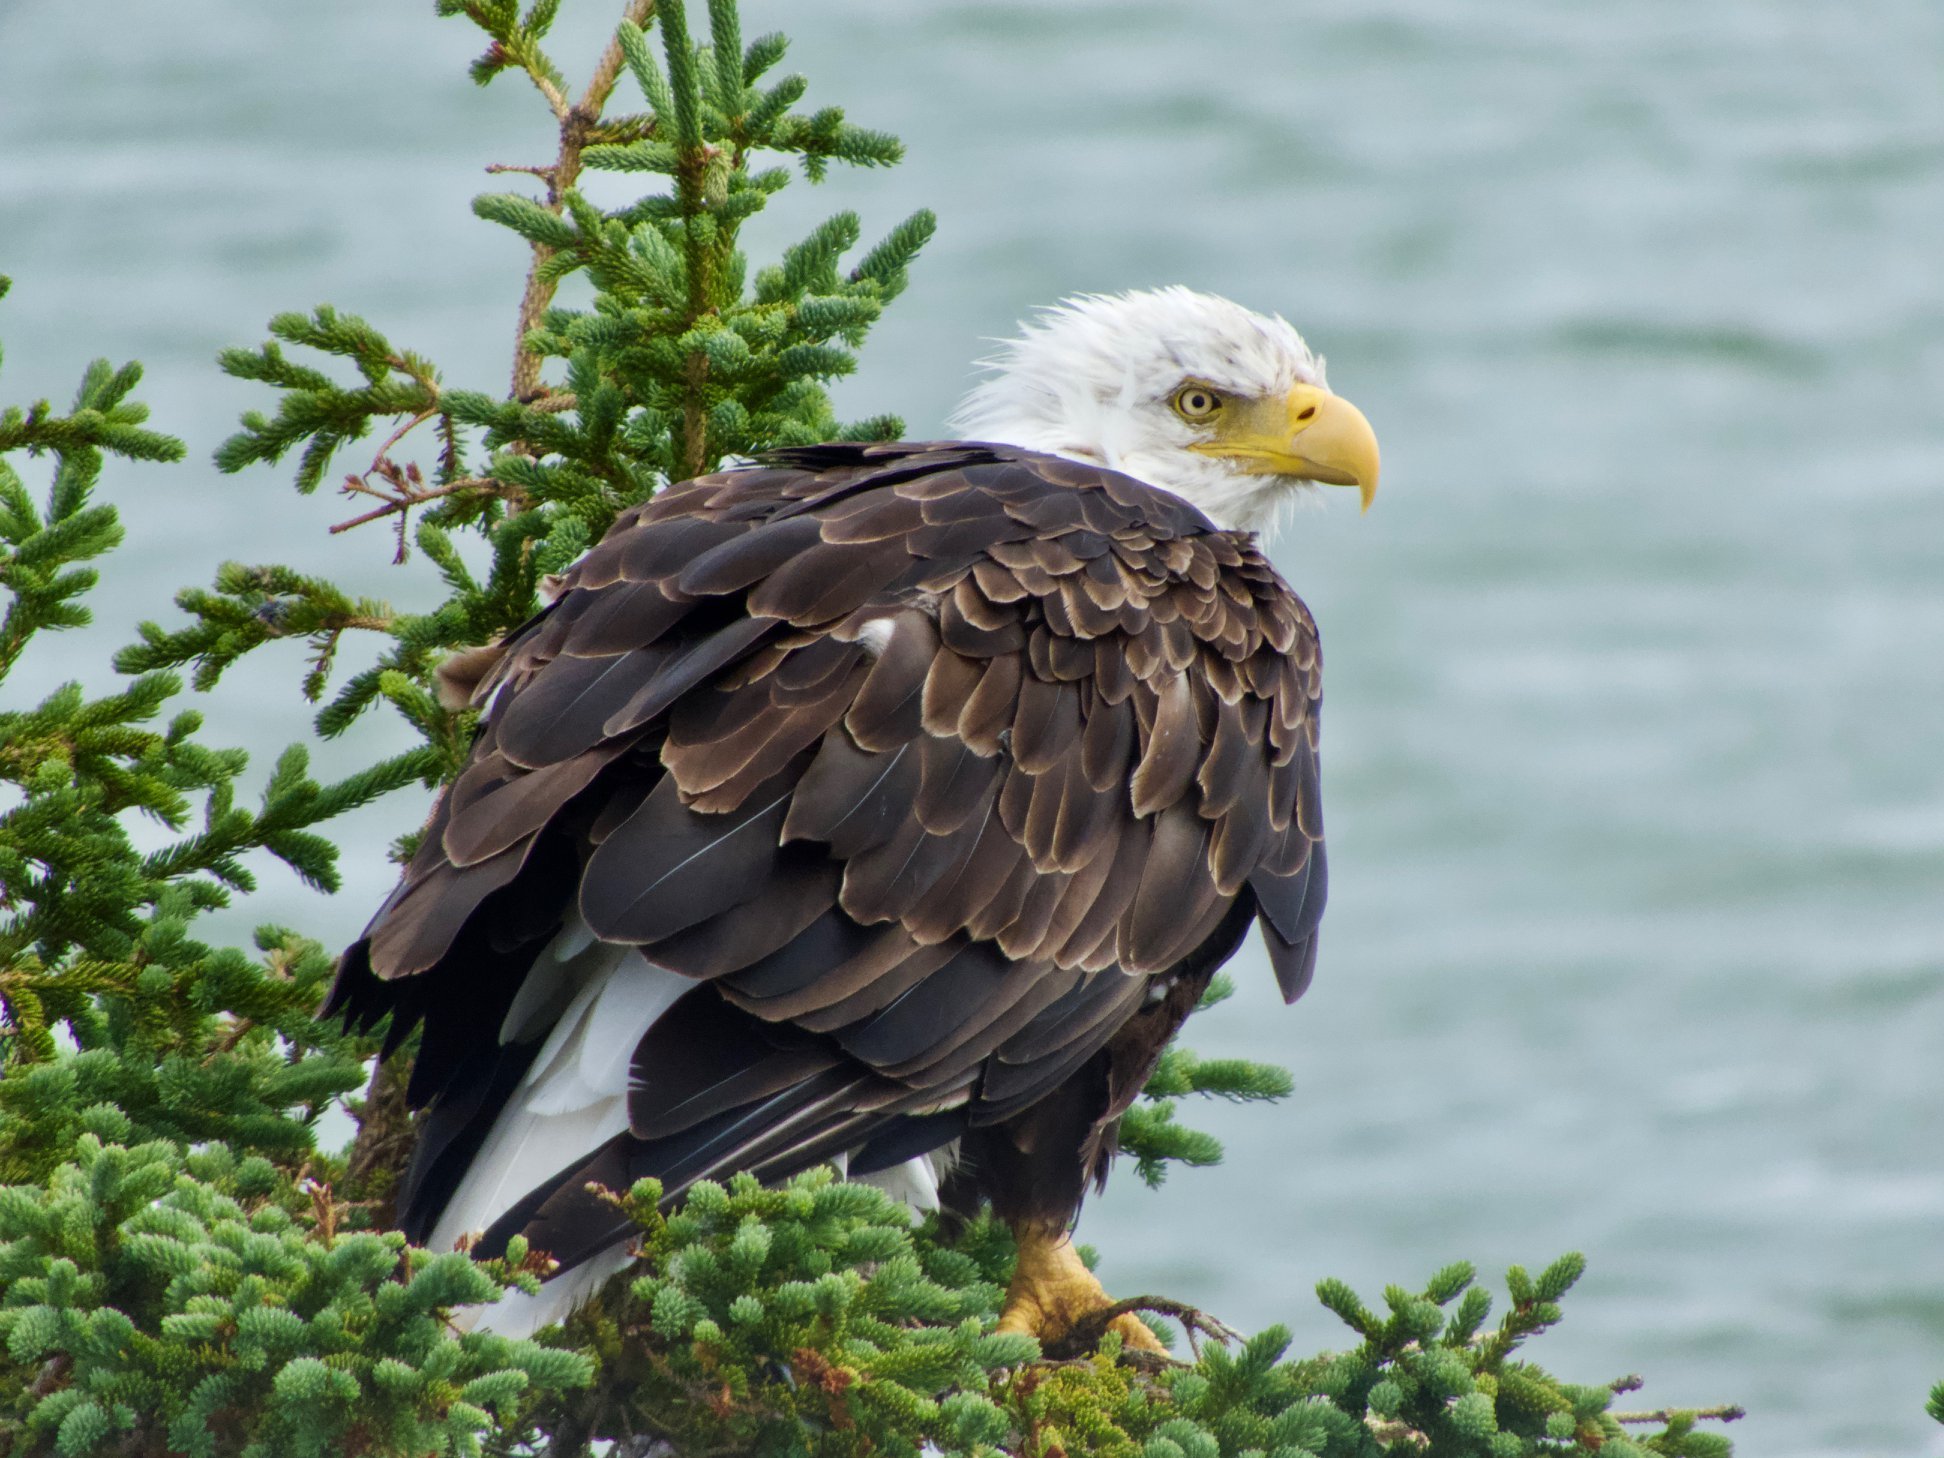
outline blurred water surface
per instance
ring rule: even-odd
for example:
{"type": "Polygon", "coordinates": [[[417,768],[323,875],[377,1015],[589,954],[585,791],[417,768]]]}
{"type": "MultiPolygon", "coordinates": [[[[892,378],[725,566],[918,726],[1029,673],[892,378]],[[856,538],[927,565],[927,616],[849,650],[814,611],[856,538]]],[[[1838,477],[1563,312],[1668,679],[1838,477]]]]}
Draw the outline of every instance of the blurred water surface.
{"type": "MultiPolygon", "coordinates": [[[[1275,7],[746,0],[748,30],[786,25],[819,100],[907,139],[907,166],[792,190],[757,232],[760,251],[845,204],[878,233],[918,204],[937,208],[943,231],[840,396],[852,413],[901,410],[916,434],[936,433],[985,338],[1062,293],[1184,281],[1288,314],[1332,360],[1332,380],[1376,421],[1386,452],[1386,490],[1364,520],[1339,500],[1295,520],[1277,556],[1322,623],[1330,663],[1326,759],[1334,893],[1315,990],[1284,1012],[1256,952],[1237,967],[1243,994],[1193,1029],[1198,1048],[1289,1063],[1298,1091],[1282,1108],[1210,1111],[1231,1160],[1151,1195],[1125,1177],[1086,1214],[1111,1286],[1194,1298],[1242,1326],[1287,1320],[1309,1350],[1344,1336],[1308,1293],[1319,1276],[1413,1283],[1458,1256],[1497,1272],[1581,1247],[1592,1268],[1541,1358],[1584,1381],[1644,1371],[1653,1403],[1746,1402],[1745,1454],[1944,1452],[1921,1404],[1944,1369],[1944,1062],[1944,271],[1944,11],[1933,2],[1714,1],[1339,0],[1275,7]]],[[[0,316],[8,398],[66,393],[93,354],[144,359],[157,422],[191,442],[189,465],[112,473],[131,542],[98,627],[27,664],[24,694],[88,665],[224,556],[289,560],[412,605],[430,594],[371,537],[324,537],[342,504],[292,499],[281,475],[218,476],[207,453],[263,394],[215,372],[217,349],[259,339],[269,314],[326,300],[366,315],[467,385],[502,386],[522,249],[466,211],[488,161],[542,161],[549,125],[514,79],[481,93],[463,79],[473,33],[418,4],[14,3],[0,8],[0,266],[18,281],[0,316]]],[[[341,940],[385,889],[384,838],[416,808],[393,803],[359,821],[344,896],[326,904],[273,875],[256,911],[341,940]]],[[[220,692],[211,717],[260,756],[304,731],[296,653],[220,692]]],[[[570,4],[558,54],[584,72],[609,19],[570,4]]]]}

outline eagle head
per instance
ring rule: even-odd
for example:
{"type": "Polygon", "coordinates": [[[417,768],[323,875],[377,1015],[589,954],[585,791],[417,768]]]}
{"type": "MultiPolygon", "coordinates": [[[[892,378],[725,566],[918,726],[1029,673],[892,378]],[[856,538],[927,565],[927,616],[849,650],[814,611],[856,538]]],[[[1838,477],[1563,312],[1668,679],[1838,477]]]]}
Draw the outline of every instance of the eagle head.
{"type": "Polygon", "coordinates": [[[1280,505],[1317,483],[1357,487],[1366,510],[1378,485],[1379,455],[1375,434],[1360,410],[1326,387],[1323,362],[1285,320],[1179,286],[1156,290],[1073,298],[1032,319],[985,364],[991,373],[968,394],[951,419],[963,437],[1039,450],[1119,470],[1182,497],[1224,528],[1256,531],[1272,521],[1280,505]]]}

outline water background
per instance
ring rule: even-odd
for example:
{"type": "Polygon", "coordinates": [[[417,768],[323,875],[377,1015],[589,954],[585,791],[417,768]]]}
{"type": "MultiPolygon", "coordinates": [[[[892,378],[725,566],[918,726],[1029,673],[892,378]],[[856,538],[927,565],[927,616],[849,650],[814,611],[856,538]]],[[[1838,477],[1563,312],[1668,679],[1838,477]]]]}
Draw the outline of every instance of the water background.
{"type": "MultiPolygon", "coordinates": [[[[1321,621],[1329,660],[1325,758],[1334,893],[1314,991],[1284,1011],[1256,951],[1236,965],[1242,995],[1191,1030],[1198,1049],[1286,1062],[1298,1089],[1281,1108],[1209,1110],[1230,1162],[1148,1194],[1126,1175],[1085,1216],[1111,1288],[1191,1298],[1246,1328],[1285,1320],[1308,1351],[1348,1336],[1308,1293],[1327,1274],[1374,1294],[1464,1256],[1489,1275],[1581,1248],[1591,1270],[1536,1356],[1578,1381],[1646,1373],[1646,1403],[1745,1402],[1745,1455],[1944,1452],[1922,1405],[1944,1353],[1944,265],[1944,10],[1932,0],[1549,3],[1533,0],[1320,0],[1302,5],[747,3],[747,32],[787,25],[812,95],[906,138],[906,166],[789,190],[749,239],[759,258],[840,205],[860,208],[872,237],[921,204],[943,227],[839,402],[935,434],[985,339],[1060,294],[1185,281],[1291,317],[1380,430],[1386,487],[1363,520],[1341,496],[1294,522],[1277,558],[1321,621]]],[[[94,354],[144,360],[156,422],[190,442],[189,464],[109,473],[131,535],[95,628],[40,651],[8,686],[15,704],[78,671],[105,685],[105,652],[225,556],[288,561],[415,607],[431,597],[425,576],[393,571],[381,536],[322,534],[354,507],[291,496],[282,472],[222,478],[206,462],[239,413],[270,397],[214,370],[217,349],[259,341],[268,315],[326,300],[367,316],[465,385],[504,388],[523,246],[467,213],[485,162],[547,160],[550,122],[517,78],[479,92],[463,76],[475,33],[419,4],[0,0],[0,266],[17,284],[0,311],[5,400],[67,395],[94,354]]],[[[395,800],[353,827],[345,895],[325,903],[273,870],[249,914],[342,941],[389,882],[382,844],[420,808],[395,800]]],[[[295,646],[207,706],[222,737],[269,754],[304,731],[295,646]]],[[[569,4],[556,54],[584,76],[611,7],[569,4]]]]}

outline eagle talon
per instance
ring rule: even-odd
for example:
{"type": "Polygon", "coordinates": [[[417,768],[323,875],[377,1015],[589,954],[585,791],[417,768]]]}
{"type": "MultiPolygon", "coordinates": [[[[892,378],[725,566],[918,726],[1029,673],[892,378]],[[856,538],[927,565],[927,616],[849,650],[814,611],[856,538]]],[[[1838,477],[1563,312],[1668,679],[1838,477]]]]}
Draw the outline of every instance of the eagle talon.
{"type": "MultiPolygon", "coordinates": [[[[1031,1335],[1040,1342],[1043,1354],[1050,1357],[1068,1354],[1061,1350],[1088,1323],[1086,1319],[1115,1305],[1079,1256],[1067,1234],[1031,1225],[1017,1227],[1018,1260],[996,1330],[1031,1335]]],[[[1112,1317],[1085,1347],[1091,1347],[1107,1329],[1120,1334],[1124,1350],[1166,1356],[1166,1347],[1133,1311],[1122,1311],[1112,1317]]]]}

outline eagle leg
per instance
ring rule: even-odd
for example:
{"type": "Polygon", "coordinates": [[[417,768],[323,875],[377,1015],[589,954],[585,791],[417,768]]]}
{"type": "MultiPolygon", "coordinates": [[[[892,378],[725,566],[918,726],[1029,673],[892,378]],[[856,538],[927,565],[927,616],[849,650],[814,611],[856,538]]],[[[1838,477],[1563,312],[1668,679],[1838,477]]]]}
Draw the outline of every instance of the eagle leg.
{"type": "MultiPolygon", "coordinates": [[[[996,1330],[1033,1335],[1046,1350],[1058,1342],[1082,1319],[1113,1304],[1103,1287],[1081,1260],[1066,1231],[1031,1219],[1013,1224],[1017,1247],[1017,1262],[996,1330]]],[[[1112,1319],[1109,1328],[1119,1333],[1126,1349],[1165,1355],[1167,1349],[1139,1317],[1128,1311],[1112,1319]]]]}

